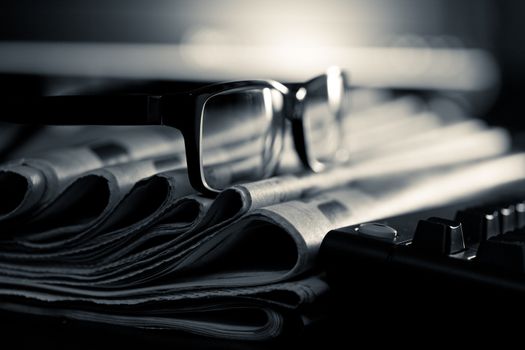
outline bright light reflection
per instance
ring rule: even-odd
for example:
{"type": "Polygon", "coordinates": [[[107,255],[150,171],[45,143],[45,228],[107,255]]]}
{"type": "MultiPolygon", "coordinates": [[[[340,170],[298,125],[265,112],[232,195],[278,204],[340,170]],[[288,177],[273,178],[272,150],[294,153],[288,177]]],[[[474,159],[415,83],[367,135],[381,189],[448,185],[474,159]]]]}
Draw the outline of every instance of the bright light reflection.
{"type": "Polygon", "coordinates": [[[336,110],[341,104],[341,101],[344,95],[344,82],[342,77],[340,73],[340,69],[337,67],[330,67],[327,72],[327,90],[329,103],[332,110],[336,110]]]}
{"type": "Polygon", "coordinates": [[[273,99],[271,90],[268,88],[264,88],[262,91],[265,113],[265,118],[270,121],[273,117],[273,99]]]}

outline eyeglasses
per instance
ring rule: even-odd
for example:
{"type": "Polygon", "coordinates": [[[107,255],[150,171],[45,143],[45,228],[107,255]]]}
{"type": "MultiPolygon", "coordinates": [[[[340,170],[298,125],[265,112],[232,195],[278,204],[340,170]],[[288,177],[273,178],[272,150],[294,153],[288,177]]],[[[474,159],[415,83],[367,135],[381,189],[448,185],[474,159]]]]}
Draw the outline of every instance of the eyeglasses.
{"type": "Polygon", "coordinates": [[[55,125],[164,125],[176,128],[181,132],[184,139],[188,172],[190,182],[195,189],[203,194],[213,196],[233,181],[246,178],[261,179],[270,176],[276,171],[283,148],[286,119],[290,121],[295,148],[300,159],[305,167],[316,172],[334,162],[343,137],[341,122],[345,110],[344,94],[348,85],[345,73],[335,67],[305,83],[284,85],[272,80],[254,80],[230,82],[208,85],[189,92],[160,95],[133,94],[119,95],[93,95],[47,96],[29,100],[12,106],[1,119],[17,123],[29,123],[55,125]]]}

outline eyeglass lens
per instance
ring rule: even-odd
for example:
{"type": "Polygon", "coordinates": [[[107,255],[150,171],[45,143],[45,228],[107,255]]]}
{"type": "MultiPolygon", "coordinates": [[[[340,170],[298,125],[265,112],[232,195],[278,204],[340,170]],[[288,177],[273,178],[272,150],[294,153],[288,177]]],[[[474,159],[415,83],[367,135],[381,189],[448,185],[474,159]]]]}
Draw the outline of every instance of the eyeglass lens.
{"type": "Polygon", "coordinates": [[[344,80],[340,74],[328,74],[326,79],[316,79],[306,86],[306,97],[304,101],[303,121],[309,157],[316,162],[325,164],[333,162],[342,140],[342,133],[340,121],[342,110],[345,88],[344,80]]]}
{"type": "Polygon", "coordinates": [[[281,92],[270,88],[248,88],[237,90],[229,91],[212,96],[206,101],[202,114],[201,143],[203,172],[206,183],[214,189],[222,189],[230,184],[238,181],[260,179],[270,175],[274,171],[282,144],[284,97],[281,92]]]}

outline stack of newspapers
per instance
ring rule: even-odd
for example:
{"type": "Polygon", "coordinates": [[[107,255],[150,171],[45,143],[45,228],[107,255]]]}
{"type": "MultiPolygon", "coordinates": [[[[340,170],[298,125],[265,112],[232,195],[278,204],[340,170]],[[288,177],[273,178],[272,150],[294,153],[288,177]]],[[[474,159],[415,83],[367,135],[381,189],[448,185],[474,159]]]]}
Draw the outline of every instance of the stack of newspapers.
{"type": "MultiPolygon", "coordinates": [[[[455,108],[439,108],[442,104],[424,102],[414,97],[396,97],[373,91],[357,91],[344,125],[350,162],[316,174],[303,171],[288,141],[285,147],[280,169],[276,176],[258,181],[233,184],[213,199],[200,196],[189,184],[181,136],[176,130],[165,127],[50,127],[37,134],[0,166],[0,309],[29,314],[44,315],[133,328],[179,331],[211,337],[252,340],[263,340],[280,336],[289,321],[308,323],[312,306],[330,289],[316,263],[317,252],[325,234],[334,228],[439,205],[467,197],[488,189],[525,178],[525,154],[510,152],[510,139],[506,131],[488,126],[455,108]]],[[[2,126],[6,135],[12,126],[2,126]]]]}

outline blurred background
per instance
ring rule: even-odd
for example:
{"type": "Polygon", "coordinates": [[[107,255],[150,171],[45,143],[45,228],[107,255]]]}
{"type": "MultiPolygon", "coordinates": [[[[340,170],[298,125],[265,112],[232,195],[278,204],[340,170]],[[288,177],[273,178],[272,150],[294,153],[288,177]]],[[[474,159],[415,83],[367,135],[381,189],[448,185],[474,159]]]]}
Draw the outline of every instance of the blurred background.
{"type": "Polygon", "coordinates": [[[0,83],[2,95],[23,93],[54,94],[72,92],[77,85],[95,87],[106,84],[110,79],[185,80],[215,81],[219,80],[262,77],[291,81],[305,80],[332,65],[338,65],[350,71],[353,86],[423,91],[438,91],[459,101],[467,101],[474,114],[484,117],[492,123],[506,125],[518,131],[525,126],[521,113],[521,94],[525,71],[521,63],[525,59],[523,18],[525,5],[524,1],[470,0],[332,0],[317,1],[163,0],[121,0],[107,1],[51,0],[41,1],[19,0],[0,3],[0,83]]]}
{"type": "MultiPolygon", "coordinates": [[[[285,82],[304,81],[337,64],[349,73],[351,86],[349,96],[352,120],[348,148],[352,153],[350,159],[363,165],[357,179],[386,174],[386,182],[369,182],[378,190],[391,188],[390,176],[464,163],[500,156],[508,151],[508,133],[491,125],[504,126],[518,143],[525,146],[522,90],[525,86],[525,0],[325,0],[321,1],[287,0],[40,0],[1,0],[0,5],[0,120],[2,101],[17,95],[99,94],[124,90],[147,89],[159,93],[169,93],[175,82],[211,82],[234,79],[272,78],[285,82]]],[[[142,156],[140,137],[130,132],[115,132],[100,128],[77,126],[60,127],[22,126],[0,123],[0,162],[47,149],[63,149],[101,137],[125,139],[142,156]]],[[[496,166],[494,171],[475,176],[503,181],[508,174],[522,175],[521,169],[496,166]]],[[[403,205],[417,203],[420,188],[416,186],[401,198],[403,205]]],[[[469,173],[455,183],[460,190],[475,182],[469,173]]],[[[78,345],[78,337],[69,332],[58,332],[57,339],[65,335],[78,345]]],[[[24,341],[50,338],[46,328],[42,336],[22,337],[24,341]]],[[[87,343],[107,338],[90,336],[87,343]]],[[[292,158],[290,168],[295,169],[297,160],[292,158]]],[[[20,322],[25,333],[26,320],[20,322]]],[[[44,327],[32,327],[40,333],[44,327]]]]}

